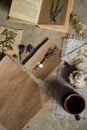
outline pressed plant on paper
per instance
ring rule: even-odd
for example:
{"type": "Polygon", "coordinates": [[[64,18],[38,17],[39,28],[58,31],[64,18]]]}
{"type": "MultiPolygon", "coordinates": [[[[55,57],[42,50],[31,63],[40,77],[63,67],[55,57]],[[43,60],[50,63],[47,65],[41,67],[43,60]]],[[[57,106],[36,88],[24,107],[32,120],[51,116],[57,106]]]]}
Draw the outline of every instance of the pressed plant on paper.
{"type": "Polygon", "coordinates": [[[10,30],[6,28],[5,28],[0,35],[0,52],[8,51],[9,50],[13,50],[13,46],[15,41],[15,37],[17,36],[17,33],[12,30],[10,30]]]}
{"type": "Polygon", "coordinates": [[[49,15],[50,21],[56,22],[56,17],[57,17],[59,13],[61,13],[62,10],[64,6],[64,4],[60,5],[60,0],[57,0],[56,5],[54,3],[55,0],[51,0],[50,14],[49,15]]]}

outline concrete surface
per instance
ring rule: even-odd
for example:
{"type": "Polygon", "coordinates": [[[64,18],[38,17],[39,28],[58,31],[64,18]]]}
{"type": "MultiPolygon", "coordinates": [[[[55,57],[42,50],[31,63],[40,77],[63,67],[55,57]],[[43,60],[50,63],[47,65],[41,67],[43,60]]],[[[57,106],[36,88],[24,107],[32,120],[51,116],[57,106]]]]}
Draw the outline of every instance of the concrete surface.
{"type": "MultiPolygon", "coordinates": [[[[45,39],[44,38],[48,37],[53,40],[54,40],[57,45],[61,48],[62,44],[62,37],[66,36],[65,35],[65,33],[54,31],[47,29],[39,28],[34,25],[29,25],[12,22],[7,20],[10,5],[10,1],[12,0],[2,0],[2,3],[0,3],[0,25],[5,26],[6,26],[18,29],[23,29],[24,31],[22,42],[24,44],[31,44],[35,47],[41,42],[45,39]]],[[[81,120],[77,122],[78,121],[70,121],[72,120],[65,119],[62,117],[55,117],[51,114],[52,104],[52,100],[50,100],[44,108],[40,110],[40,112],[35,115],[25,126],[22,130],[86,130],[87,128],[87,121],[81,119],[81,120]]],[[[83,23],[87,25],[87,0],[74,0],[73,13],[77,14],[78,17],[83,23]]],[[[57,69],[55,69],[48,77],[43,84],[45,84],[50,80],[55,80],[57,75],[57,69]]],[[[75,30],[70,27],[68,31],[68,32],[72,34],[73,32],[75,35],[75,30]]],[[[1,123],[0,126],[0,130],[6,130],[2,125],[1,123]]],[[[43,83],[38,80],[39,79],[34,79],[40,84],[43,83]]],[[[85,36],[87,35],[87,31],[86,29],[85,36]]],[[[20,64],[19,62],[18,64],[20,64]]],[[[14,128],[12,129],[14,130],[14,128]]]]}

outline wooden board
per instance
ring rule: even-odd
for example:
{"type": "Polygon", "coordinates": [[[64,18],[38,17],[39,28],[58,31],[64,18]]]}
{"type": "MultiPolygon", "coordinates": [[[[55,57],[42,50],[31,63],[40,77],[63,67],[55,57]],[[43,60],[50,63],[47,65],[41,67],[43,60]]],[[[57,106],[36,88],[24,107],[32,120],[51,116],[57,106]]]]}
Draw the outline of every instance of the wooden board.
{"type": "Polygon", "coordinates": [[[58,67],[59,61],[60,63],[60,59],[61,51],[60,50],[53,41],[49,40],[45,42],[37,51],[26,63],[25,65],[26,69],[33,73],[36,77],[42,79],[43,80],[54,70],[57,65],[58,67]],[[36,70],[35,67],[37,64],[37,63],[41,61],[47,52],[49,48],[53,49],[55,46],[57,49],[55,52],[54,56],[49,57],[51,58],[46,59],[44,63],[43,64],[43,68],[39,68],[39,66],[36,70]]]}
{"type": "Polygon", "coordinates": [[[11,130],[21,130],[28,121],[44,106],[49,99],[49,96],[43,90],[38,87],[38,84],[33,81],[28,75],[20,70],[16,65],[9,57],[5,56],[0,63],[0,122],[6,129],[11,130]]]}

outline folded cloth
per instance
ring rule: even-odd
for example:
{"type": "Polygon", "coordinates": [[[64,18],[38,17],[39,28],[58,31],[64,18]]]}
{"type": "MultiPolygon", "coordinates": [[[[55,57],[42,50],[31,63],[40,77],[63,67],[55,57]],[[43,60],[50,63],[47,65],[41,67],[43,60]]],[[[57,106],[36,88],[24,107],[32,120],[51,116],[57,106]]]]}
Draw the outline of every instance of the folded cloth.
{"type": "MultiPolygon", "coordinates": [[[[61,105],[62,101],[62,98],[66,92],[67,94],[68,90],[69,92],[73,90],[78,93],[82,95],[84,98],[86,102],[87,105],[87,87],[86,87],[82,89],[75,89],[71,86],[67,80],[68,78],[67,79],[69,72],[72,70],[68,68],[70,67],[72,68],[71,62],[70,61],[67,55],[71,52],[83,45],[87,42],[87,39],[85,38],[79,39],[79,37],[75,38],[76,37],[72,38],[74,37],[68,37],[70,38],[66,38],[64,39],[62,49],[61,60],[58,71],[57,80],[57,87],[55,91],[53,102],[52,110],[52,114],[58,116],[56,115],[60,116],[59,115],[64,117],[66,118],[75,119],[73,115],[70,114],[65,111],[62,104],[61,105]],[[64,64],[67,63],[67,65],[64,64]]],[[[80,117],[84,119],[87,119],[87,106],[84,111],[80,114],[80,117]]]]}

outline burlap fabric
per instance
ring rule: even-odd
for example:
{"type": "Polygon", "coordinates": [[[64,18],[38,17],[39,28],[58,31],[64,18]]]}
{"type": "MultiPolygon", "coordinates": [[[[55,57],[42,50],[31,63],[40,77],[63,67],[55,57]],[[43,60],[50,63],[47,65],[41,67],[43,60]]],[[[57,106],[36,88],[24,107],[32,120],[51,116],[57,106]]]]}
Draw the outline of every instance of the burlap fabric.
{"type": "MultiPolygon", "coordinates": [[[[62,49],[61,60],[60,65],[58,70],[57,81],[57,87],[55,91],[53,102],[52,113],[53,114],[57,116],[58,115],[59,117],[59,115],[64,117],[66,118],[75,119],[73,115],[70,114],[65,111],[62,105],[62,99],[63,95],[67,93],[67,92],[74,91],[75,91],[83,96],[86,102],[87,105],[87,87],[86,87],[82,89],[75,89],[71,86],[67,80],[68,76],[68,75],[73,68],[69,59],[67,55],[68,54],[78,48],[82,45],[86,43],[87,41],[87,39],[85,38],[79,39],[79,37],[74,37],[74,39],[71,35],[71,37],[67,38],[64,39],[62,49]],[[66,64],[67,63],[69,64],[66,64]]],[[[80,117],[84,119],[87,119],[87,106],[84,111],[80,114],[80,117]]]]}

